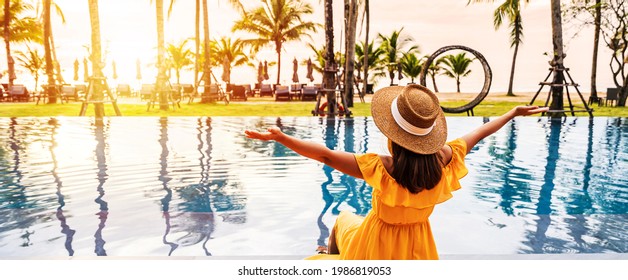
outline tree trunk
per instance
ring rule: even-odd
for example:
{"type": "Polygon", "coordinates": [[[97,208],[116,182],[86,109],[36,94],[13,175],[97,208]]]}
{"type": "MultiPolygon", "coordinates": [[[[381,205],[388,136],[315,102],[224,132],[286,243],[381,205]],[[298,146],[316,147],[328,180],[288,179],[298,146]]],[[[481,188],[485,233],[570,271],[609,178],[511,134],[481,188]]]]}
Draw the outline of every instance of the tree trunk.
{"type": "MultiPolygon", "coordinates": [[[[99,20],[98,0],[89,0],[89,11],[91,27],[91,40],[92,50],[90,59],[92,63],[92,76],[89,80],[89,82],[92,86],[90,90],[93,95],[93,100],[99,101],[103,101],[103,86],[97,78],[102,78],[103,76],[101,68],[102,59],[101,58],[101,44],[99,20]]],[[[96,123],[102,126],[104,114],[104,104],[98,102],[94,104],[96,123]]]]}
{"type": "Polygon", "coordinates": [[[52,56],[54,67],[55,65],[54,69],[56,77],[56,81],[60,84],[65,84],[65,82],[61,72],[61,69],[59,61],[57,58],[56,52],[56,48],[54,42],[54,38],[52,30],[52,26],[51,28],[50,37],[50,43],[52,56]]]}
{"type": "Polygon", "coordinates": [[[366,93],[368,88],[368,71],[369,65],[368,63],[369,59],[368,55],[369,55],[368,51],[369,41],[370,18],[369,4],[369,0],[365,0],[364,4],[365,6],[366,28],[365,33],[365,37],[364,58],[363,63],[364,67],[363,72],[364,70],[363,92],[366,93]]]}
{"type": "Polygon", "coordinates": [[[158,70],[155,88],[156,93],[159,95],[159,102],[160,110],[168,110],[169,108],[167,91],[166,86],[166,79],[167,81],[166,72],[166,65],[164,60],[165,52],[164,28],[163,5],[163,0],[155,0],[156,10],[157,32],[157,47],[158,51],[157,58],[157,70],[158,70]]]}
{"type": "Polygon", "coordinates": [[[434,88],[434,92],[437,93],[439,92],[437,86],[435,79],[435,74],[431,73],[433,74],[430,74],[433,84],[434,88]]]}
{"type": "MultiPolygon", "coordinates": [[[[48,95],[48,104],[56,103],[57,96],[56,95],[56,86],[54,74],[54,68],[52,56],[50,43],[51,27],[50,12],[51,0],[44,0],[43,14],[44,18],[44,41],[45,63],[45,67],[47,78],[48,78],[47,85],[44,89],[44,93],[48,95]]],[[[8,2],[8,0],[4,0],[8,2]]]]}
{"type": "Polygon", "coordinates": [[[460,82],[459,78],[456,78],[457,92],[459,93],[461,92],[460,87],[460,82]]]}
{"type": "Polygon", "coordinates": [[[277,56],[277,78],[276,85],[280,85],[280,78],[281,60],[281,51],[282,45],[281,41],[277,41],[276,43],[275,41],[276,46],[277,56]]]}
{"type": "Polygon", "coordinates": [[[347,20],[346,46],[345,61],[344,94],[347,107],[353,107],[354,91],[353,89],[354,85],[355,55],[355,49],[357,18],[358,13],[357,10],[357,0],[351,0],[349,10],[349,17],[347,20]]]}
{"type": "MultiPolygon", "coordinates": [[[[556,85],[551,87],[552,97],[552,101],[550,105],[550,110],[562,111],[564,110],[563,99],[563,86],[560,85],[564,83],[563,62],[564,54],[563,47],[562,24],[560,0],[551,0],[551,5],[552,39],[554,56],[552,62],[554,67],[552,84],[556,85]]],[[[548,113],[548,116],[553,117],[561,117],[565,115],[564,112],[556,112],[554,113],[548,113]]]]}
{"type": "Polygon", "coordinates": [[[323,71],[323,88],[329,90],[326,92],[327,104],[327,116],[335,116],[336,99],[334,90],[335,88],[335,73],[333,70],[337,68],[335,64],[333,42],[334,38],[333,23],[333,0],[325,0],[324,4],[325,6],[325,41],[326,45],[325,52],[325,68],[323,71]]]}
{"type": "Polygon", "coordinates": [[[590,98],[594,100],[598,100],[596,84],[596,79],[598,56],[598,51],[599,41],[601,26],[601,0],[596,0],[595,15],[595,25],[594,34],[593,51],[592,60],[591,77],[591,81],[590,98]]]}
{"type": "Polygon", "coordinates": [[[211,85],[211,79],[210,56],[210,49],[209,26],[209,22],[208,7],[207,0],[202,0],[203,10],[203,31],[204,35],[203,42],[204,61],[203,66],[203,79],[205,87],[211,85]]]}
{"type": "Polygon", "coordinates": [[[201,7],[200,0],[196,0],[195,29],[195,54],[194,77],[194,95],[198,95],[198,88],[197,86],[199,81],[198,78],[199,73],[200,45],[200,13],[201,7]]]}
{"type": "Polygon", "coordinates": [[[15,78],[14,60],[11,55],[10,40],[9,24],[11,19],[10,6],[10,0],[4,0],[4,13],[5,17],[4,26],[4,37],[6,53],[7,57],[8,69],[8,76],[9,86],[12,86],[15,78]]]}
{"type": "MultiPolygon", "coordinates": [[[[513,92],[514,75],[515,71],[516,64],[516,60],[518,52],[519,43],[516,43],[515,44],[515,49],[514,49],[512,62],[510,76],[508,89],[507,96],[515,96],[515,94],[513,92]]],[[[518,39],[516,39],[517,41],[518,42],[518,39]]]]}

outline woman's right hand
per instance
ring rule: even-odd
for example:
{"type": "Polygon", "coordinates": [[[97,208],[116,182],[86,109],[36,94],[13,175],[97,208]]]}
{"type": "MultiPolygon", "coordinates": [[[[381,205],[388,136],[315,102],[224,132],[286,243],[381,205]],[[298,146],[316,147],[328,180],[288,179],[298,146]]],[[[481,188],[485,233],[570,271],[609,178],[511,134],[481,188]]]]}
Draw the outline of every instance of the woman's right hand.
{"type": "Polygon", "coordinates": [[[527,116],[543,112],[547,112],[549,109],[549,107],[529,106],[517,106],[510,110],[510,112],[512,117],[521,116],[527,116]]]}
{"type": "Polygon", "coordinates": [[[278,127],[272,127],[267,129],[268,132],[264,133],[252,130],[245,130],[244,132],[247,138],[254,139],[262,140],[264,141],[275,140],[275,141],[279,139],[280,137],[284,135],[278,127]]]}

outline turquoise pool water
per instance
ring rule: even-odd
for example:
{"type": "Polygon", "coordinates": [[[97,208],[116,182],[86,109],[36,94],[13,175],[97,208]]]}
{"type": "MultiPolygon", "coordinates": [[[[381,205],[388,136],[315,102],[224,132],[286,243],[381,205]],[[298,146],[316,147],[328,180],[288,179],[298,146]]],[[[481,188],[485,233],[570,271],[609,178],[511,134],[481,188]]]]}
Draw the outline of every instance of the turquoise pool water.
{"type": "MultiPolygon", "coordinates": [[[[240,118],[164,118],[116,117],[106,119],[104,127],[95,127],[90,118],[0,118],[0,257],[127,256],[300,256],[313,254],[317,246],[325,243],[338,213],[343,209],[365,215],[370,209],[371,189],[363,181],[346,176],[317,162],[303,158],[279,144],[248,140],[243,135],[244,128],[262,129],[278,124],[286,133],[320,143],[332,148],[356,152],[383,152],[383,138],[370,118],[328,119],[311,117],[275,118],[250,117],[240,118]]],[[[462,180],[463,188],[449,201],[436,207],[431,222],[440,254],[530,254],[627,253],[628,227],[628,120],[617,118],[567,118],[557,122],[544,118],[517,118],[497,133],[479,143],[466,159],[470,174],[462,180]]],[[[488,121],[480,117],[448,117],[451,140],[488,121]]]]}

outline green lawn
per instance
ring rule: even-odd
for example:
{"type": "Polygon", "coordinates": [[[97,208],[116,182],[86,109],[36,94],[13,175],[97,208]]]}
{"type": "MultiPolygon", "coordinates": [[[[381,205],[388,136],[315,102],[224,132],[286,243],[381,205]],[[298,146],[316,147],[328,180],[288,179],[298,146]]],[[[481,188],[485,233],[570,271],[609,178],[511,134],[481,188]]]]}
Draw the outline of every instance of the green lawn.
{"type": "MultiPolygon", "coordinates": [[[[117,104],[123,116],[312,116],[311,112],[314,108],[316,102],[302,102],[298,101],[286,102],[266,102],[252,100],[244,102],[233,102],[228,105],[223,103],[209,104],[192,103],[194,104],[181,103],[181,107],[173,110],[171,106],[168,111],[155,108],[147,111],[147,104],[117,104]]],[[[32,103],[0,103],[0,117],[21,117],[78,116],[82,104],[77,102],[68,104],[44,104],[36,105],[32,103]]],[[[503,114],[515,106],[525,104],[516,102],[484,101],[474,109],[475,116],[495,116],[503,114]]],[[[600,107],[593,105],[594,116],[628,117],[628,109],[624,107],[600,107]]],[[[356,102],[351,110],[354,116],[370,116],[370,103],[364,103],[356,102]]],[[[105,104],[106,116],[115,116],[112,104],[105,104]]],[[[459,107],[464,102],[444,102],[440,105],[447,107],[459,107]]],[[[91,103],[86,111],[88,116],[94,116],[94,108],[91,103]]],[[[461,114],[446,114],[450,116],[466,116],[466,112],[461,114]]],[[[576,116],[588,116],[588,113],[576,113],[576,116]]]]}

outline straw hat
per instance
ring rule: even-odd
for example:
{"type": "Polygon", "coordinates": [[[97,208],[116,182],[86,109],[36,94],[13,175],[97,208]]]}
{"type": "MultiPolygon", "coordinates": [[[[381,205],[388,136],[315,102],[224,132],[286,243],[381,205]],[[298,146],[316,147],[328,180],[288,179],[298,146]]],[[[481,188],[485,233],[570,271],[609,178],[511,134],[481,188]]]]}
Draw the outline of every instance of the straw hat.
{"type": "Polygon", "coordinates": [[[445,143],[447,138],[447,126],[444,114],[440,106],[439,101],[435,94],[427,88],[416,84],[405,86],[393,86],[380,89],[374,94],[371,106],[372,116],[376,125],[384,135],[392,141],[405,148],[419,154],[431,154],[435,153],[441,149],[445,143]]]}

